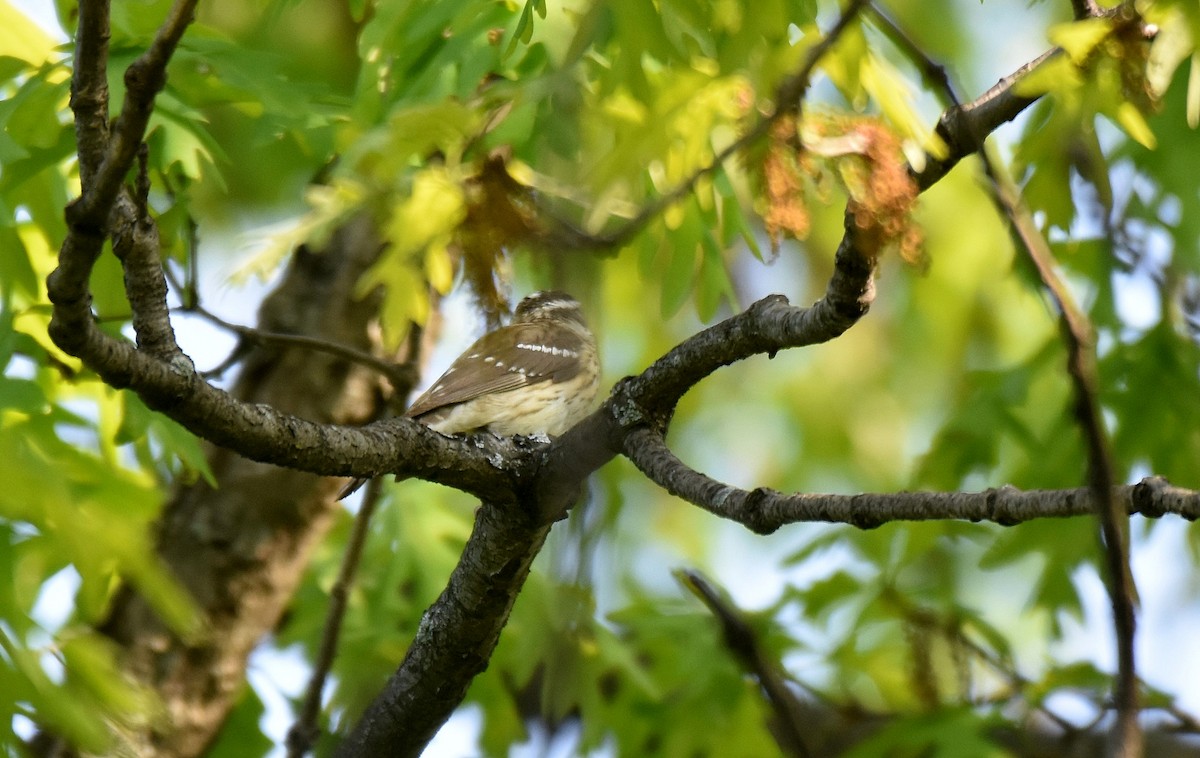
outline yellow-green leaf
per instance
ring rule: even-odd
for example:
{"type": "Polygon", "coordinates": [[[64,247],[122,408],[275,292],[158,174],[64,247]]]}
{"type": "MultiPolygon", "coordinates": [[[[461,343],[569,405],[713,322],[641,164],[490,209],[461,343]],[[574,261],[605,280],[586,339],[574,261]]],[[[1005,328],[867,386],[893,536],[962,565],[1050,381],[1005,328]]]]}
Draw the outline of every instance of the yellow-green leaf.
{"type": "Polygon", "coordinates": [[[388,238],[400,251],[409,252],[423,249],[435,239],[451,232],[462,222],[466,214],[465,200],[461,186],[450,178],[444,169],[435,168],[418,172],[413,179],[411,194],[397,205],[388,228],[388,238]]]}
{"type": "Polygon", "coordinates": [[[453,284],[454,273],[452,259],[446,244],[432,244],[426,249],[425,260],[425,271],[431,286],[441,294],[445,295],[449,292],[453,284]]]}
{"type": "Polygon", "coordinates": [[[288,224],[268,230],[263,248],[260,252],[250,255],[245,262],[234,271],[230,278],[235,282],[243,281],[252,275],[264,279],[271,275],[299,245],[306,243],[316,247],[323,245],[330,233],[340,224],[360,209],[366,197],[365,187],[351,179],[339,178],[329,185],[314,185],[307,190],[305,198],[311,210],[288,224]]]}
{"type": "Polygon", "coordinates": [[[9,56],[18,58],[36,67],[43,63],[51,56],[55,43],[48,35],[23,12],[18,10],[7,0],[0,0],[0,56],[9,56]]]}
{"type": "Polygon", "coordinates": [[[1083,82],[1076,67],[1067,56],[1058,56],[1047,61],[1021,77],[1013,86],[1013,93],[1026,97],[1037,97],[1048,92],[1069,90],[1079,86],[1083,82]]]}
{"type": "Polygon", "coordinates": [[[1131,103],[1126,101],[1119,104],[1116,111],[1116,119],[1118,123],[1130,137],[1146,148],[1153,149],[1157,146],[1156,138],[1141,112],[1131,103]]]}
{"type": "Polygon", "coordinates": [[[1059,46],[1066,52],[1072,62],[1077,65],[1082,64],[1093,51],[1112,31],[1113,21],[1108,18],[1091,18],[1052,26],[1048,31],[1049,40],[1059,46]]]}

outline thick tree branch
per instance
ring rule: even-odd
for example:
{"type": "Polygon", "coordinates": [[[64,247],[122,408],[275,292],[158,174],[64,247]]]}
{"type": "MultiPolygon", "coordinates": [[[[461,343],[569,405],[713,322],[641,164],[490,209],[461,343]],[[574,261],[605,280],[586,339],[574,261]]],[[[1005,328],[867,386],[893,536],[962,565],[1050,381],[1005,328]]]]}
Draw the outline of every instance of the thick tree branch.
{"type": "MultiPolygon", "coordinates": [[[[163,362],[140,352],[127,341],[110,336],[96,328],[86,303],[78,299],[70,307],[59,301],[49,330],[56,343],[68,353],[80,357],[112,387],[134,389],[149,407],[167,414],[199,436],[253,460],[331,476],[372,476],[386,472],[415,476],[456,487],[479,496],[506,497],[513,487],[501,462],[516,455],[519,448],[514,442],[486,436],[469,440],[447,438],[410,419],[396,418],[359,427],[324,424],[282,413],[269,406],[240,401],[207,383],[189,364],[163,362]]],[[[69,264],[62,258],[58,272],[69,264]]]]}
{"type": "Polygon", "coordinates": [[[140,147],[154,106],[154,100],[166,81],[166,67],[182,35],[192,20],[197,0],[177,0],[147,51],[130,65],[124,76],[126,91],[120,115],[109,139],[101,164],[83,189],[83,193],[69,217],[74,216],[75,222],[97,229],[104,222],[140,147]]]}
{"type": "Polygon", "coordinates": [[[474,528],[445,590],[426,612],[402,664],[338,750],[338,756],[417,756],[462,700],[472,679],[485,669],[517,595],[550,528],[531,516],[531,512],[517,503],[485,503],[477,510],[474,528]]]}
{"type": "Polygon", "coordinates": [[[110,6],[109,0],[82,0],[79,5],[77,37],[70,103],[75,116],[75,127],[81,179],[84,186],[89,186],[104,157],[109,137],[109,92],[107,78],[110,6]]]}
{"type": "Polygon", "coordinates": [[[163,267],[159,260],[160,246],[157,227],[148,211],[149,179],[147,173],[147,148],[143,143],[139,152],[139,168],[136,194],[132,204],[119,202],[118,207],[124,210],[132,205],[134,216],[119,211],[112,233],[113,251],[122,263],[126,296],[131,304],[132,322],[136,336],[138,350],[160,361],[179,364],[184,370],[191,369],[191,363],[178,346],[171,323],[167,299],[168,289],[163,267]]]}

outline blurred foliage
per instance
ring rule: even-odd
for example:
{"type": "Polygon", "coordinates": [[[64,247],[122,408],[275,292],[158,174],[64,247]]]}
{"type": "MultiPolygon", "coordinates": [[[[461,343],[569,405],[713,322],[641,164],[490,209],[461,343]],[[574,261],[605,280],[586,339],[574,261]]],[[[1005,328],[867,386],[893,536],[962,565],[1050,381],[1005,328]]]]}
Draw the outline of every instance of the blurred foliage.
{"type": "MultiPolygon", "coordinates": [[[[568,287],[582,298],[599,335],[609,381],[641,369],[686,335],[772,291],[809,303],[824,292],[847,201],[878,204],[875,169],[943,148],[933,137],[940,97],[869,13],[821,62],[801,123],[721,165],[608,256],[567,243],[614,231],[703,167],[755,123],[837,10],[831,1],[434,0],[222,0],[205,3],[172,62],[150,126],[151,203],[159,218],[164,258],[203,265],[194,237],[304,200],[304,208],[235,260],[241,275],[273,276],[300,242],[316,246],[347,217],[368,211],[386,232],[388,247],[359,289],[383,288],[382,330],[393,343],[428,317],[435,293],[470,290],[486,312],[534,286],[568,287]],[[818,147],[788,165],[780,147],[800,139],[818,147]],[[853,135],[867,127],[887,149],[873,156],[853,135]],[[773,252],[767,231],[788,238],[773,252]]],[[[899,523],[868,532],[811,524],[753,538],[661,493],[621,460],[594,476],[590,500],[552,534],[488,669],[468,695],[481,717],[480,749],[499,756],[540,728],[589,750],[626,755],[764,755],[773,752],[766,701],[724,647],[713,619],[669,578],[672,565],[699,565],[754,607],[755,630],[800,686],[841,709],[897,716],[849,755],[1006,755],[988,736],[1068,690],[1102,704],[1110,682],[1101,667],[1055,648],[1086,616],[1079,578],[1097,573],[1096,529],[1085,519],[1013,526],[899,523]]],[[[182,634],[196,629],[191,609],[156,560],[147,535],[169,485],[209,475],[197,440],[126,393],[106,387],[48,341],[45,279],[64,234],[63,207],[79,190],[68,99],[72,52],[0,0],[0,521],[0,742],[9,756],[31,721],[46,722],[89,752],[106,752],[121,729],[157,717],[152,695],[126,682],[110,645],[93,631],[119,580],[132,581],[182,634]]],[[[888,229],[904,255],[883,258],[873,313],[837,342],[738,364],[703,382],[682,401],[670,442],[687,462],[734,485],[831,492],[1080,486],[1085,466],[1054,316],[996,214],[977,165],[970,159],[912,204],[901,190],[888,229]]],[[[1025,197],[1098,331],[1104,409],[1122,479],[1161,473],[1180,486],[1200,487],[1200,151],[1195,149],[1200,111],[1200,11],[1192,1],[1135,4],[1160,31],[1149,43],[1125,20],[1070,21],[1069,5],[897,1],[880,5],[973,96],[1053,43],[1066,51],[1020,86],[1043,99],[1001,137],[1025,197]]],[[[348,612],[324,725],[344,729],[401,659],[425,608],[441,590],[469,531],[473,503],[443,489],[410,483],[394,488],[377,516],[348,612]]],[[[351,516],[344,515],[309,569],[274,645],[312,660],[351,516]]],[[[170,1],[113,3],[111,89],[118,109],[124,68],[146,47],[170,1]]],[[[270,748],[261,724],[270,686],[258,681],[242,697],[211,753],[260,756],[270,748]]],[[[118,268],[107,254],[92,279],[97,313],[114,332],[128,315],[118,268]]],[[[74,29],[75,5],[56,2],[63,28],[74,29]]],[[[1191,529],[1192,551],[1177,568],[1193,572],[1199,542],[1191,529]]]]}

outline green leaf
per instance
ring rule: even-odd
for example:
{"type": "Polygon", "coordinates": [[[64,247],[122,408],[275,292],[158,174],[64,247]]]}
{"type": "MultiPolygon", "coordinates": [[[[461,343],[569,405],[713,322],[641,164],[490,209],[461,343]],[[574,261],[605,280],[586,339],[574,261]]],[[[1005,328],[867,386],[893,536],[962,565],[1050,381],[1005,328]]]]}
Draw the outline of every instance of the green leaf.
{"type": "Polygon", "coordinates": [[[1057,632],[1059,624],[1057,611],[1064,611],[1081,620],[1083,611],[1077,588],[1072,580],[1073,575],[1081,566],[1094,566],[1098,556],[1097,525],[1093,519],[1047,519],[1034,521],[1005,529],[980,560],[980,567],[984,569],[996,569],[1037,559],[1039,563],[1030,601],[1031,606],[1046,609],[1052,612],[1053,626],[1057,632]]]}
{"type": "Polygon", "coordinates": [[[42,388],[36,381],[23,379],[16,379],[0,376],[0,407],[23,413],[32,414],[42,412],[48,407],[47,399],[42,388]]]}
{"type": "Polygon", "coordinates": [[[992,726],[991,720],[980,716],[967,707],[895,719],[845,753],[846,758],[893,758],[899,755],[920,755],[935,758],[1010,758],[1012,754],[989,739],[988,733],[992,726]]]}
{"type": "Polygon", "coordinates": [[[851,573],[840,570],[827,577],[813,583],[808,588],[795,590],[793,595],[803,603],[805,616],[809,618],[823,618],[840,606],[851,601],[857,601],[863,589],[863,583],[851,573]]]}
{"type": "MultiPolygon", "coordinates": [[[[510,37],[510,41],[504,52],[504,58],[508,58],[516,49],[518,42],[528,45],[532,39],[533,31],[533,24],[532,11],[537,0],[526,0],[517,24],[510,37]]],[[[541,14],[544,18],[544,7],[541,14]]]]}
{"type": "Polygon", "coordinates": [[[1084,82],[1077,67],[1067,56],[1060,56],[1048,60],[1022,76],[1012,87],[1012,93],[1026,97],[1035,98],[1049,92],[1067,91],[1078,87],[1084,82]]]}
{"type": "Polygon", "coordinates": [[[688,244],[689,240],[685,237],[680,248],[663,250],[669,257],[668,266],[663,276],[663,290],[661,302],[661,316],[666,319],[678,312],[686,302],[693,289],[698,262],[701,256],[701,251],[697,246],[688,244]]]}
{"type": "Polygon", "coordinates": [[[65,108],[70,83],[61,75],[65,72],[56,67],[44,67],[23,83],[16,93],[0,112],[8,138],[30,151],[51,149],[58,144],[60,130],[59,115],[65,108]]]}
{"type": "Polygon", "coordinates": [[[1116,115],[1116,121],[1128,135],[1144,147],[1148,149],[1156,149],[1157,141],[1147,122],[1138,109],[1131,102],[1122,102],[1117,106],[1116,115]]]}
{"type": "MultiPolygon", "coordinates": [[[[0,308],[11,302],[14,297],[19,297],[26,302],[37,300],[39,293],[39,284],[37,276],[24,245],[15,228],[0,221],[0,245],[6,252],[0,259],[0,308]]],[[[11,330],[11,316],[5,308],[3,319],[7,322],[5,327],[6,331],[11,330]]],[[[7,210],[0,206],[0,211],[6,219],[10,214],[3,212],[7,210]]]]}
{"type": "Polygon", "coordinates": [[[265,736],[260,726],[266,712],[263,702],[251,687],[244,687],[234,706],[223,723],[214,743],[206,749],[205,754],[211,758],[247,758],[251,756],[264,756],[269,754],[273,746],[272,741],[265,736]]]}
{"type": "Polygon", "coordinates": [[[95,633],[73,635],[62,644],[61,649],[68,677],[67,682],[70,687],[84,693],[106,712],[129,715],[148,715],[154,703],[150,693],[135,686],[130,679],[123,675],[118,666],[119,647],[112,640],[95,633]]]}
{"type": "Polygon", "coordinates": [[[92,709],[63,693],[46,674],[33,651],[19,646],[11,639],[4,628],[0,625],[0,650],[7,661],[0,659],[0,669],[5,662],[11,667],[13,690],[21,693],[21,698],[31,703],[42,722],[52,728],[79,749],[97,753],[108,753],[114,738],[92,709]]]}
{"type": "Polygon", "coordinates": [[[199,474],[215,490],[219,486],[208,464],[208,458],[200,441],[195,435],[170,418],[148,409],[136,394],[127,392],[121,394],[124,405],[120,426],[114,439],[121,444],[152,440],[155,444],[156,458],[164,461],[168,470],[176,470],[175,461],[182,467],[182,474],[199,474]]]}
{"type": "Polygon", "coordinates": [[[1029,688],[1029,696],[1037,703],[1043,702],[1048,696],[1064,689],[1098,693],[1107,692],[1111,684],[1111,677],[1098,669],[1091,662],[1080,662],[1056,666],[1047,672],[1045,676],[1029,688]]]}

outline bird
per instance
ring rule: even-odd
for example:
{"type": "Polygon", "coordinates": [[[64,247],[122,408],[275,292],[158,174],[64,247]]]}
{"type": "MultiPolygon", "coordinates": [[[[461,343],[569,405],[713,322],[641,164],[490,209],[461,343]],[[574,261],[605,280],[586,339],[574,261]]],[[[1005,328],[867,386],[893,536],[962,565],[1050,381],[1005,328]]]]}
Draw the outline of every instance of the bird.
{"type": "MultiPolygon", "coordinates": [[[[588,415],[600,383],[600,366],[596,341],[585,320],[579,301],[562,291],[538,291],[520,301],[509,324],[484,335],[463,352],[423,394],[413,401],[404,415],[446,435],[485,430],[499,436],[558,437],[588,415]]],[[[338,499],[345,498],[366,481],[358,478],[344,487],[338,499]]]]}

